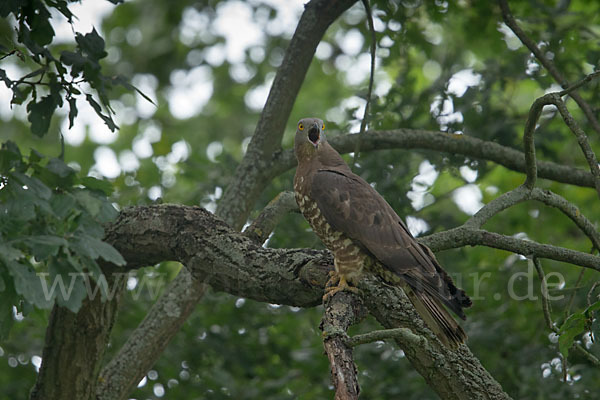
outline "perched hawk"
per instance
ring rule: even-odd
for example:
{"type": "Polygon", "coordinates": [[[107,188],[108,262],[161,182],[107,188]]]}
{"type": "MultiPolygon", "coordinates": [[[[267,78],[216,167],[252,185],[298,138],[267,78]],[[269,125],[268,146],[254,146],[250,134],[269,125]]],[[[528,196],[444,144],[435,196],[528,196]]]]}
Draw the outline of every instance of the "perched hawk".
{"type": "Polygon", "coordinates": [[[383,197],[364,180],[352,172],[335,149],[330,146],[325,138],[323,121],[316,118],[306,118],[299,121],[295,137],[294,151],[298,161],[294,182],[296,200],[302,213],[317,235],[334,255],[335,273],[333,279],[338,285],[326,289],[325,298],[341,290],[357,291],[356,286],[364,270],[377,275],[389,284],[400,286],[404,288],[416,309],[428,325],[444,343],[453,347],[466,340],[466,334],[443,306],[446,306],[464,320],[463,307],[469,307],[472,303],[463,290],[457,288],[452,280],[442,268],[429,248],[417,242],[401,219],[383,197]]]}

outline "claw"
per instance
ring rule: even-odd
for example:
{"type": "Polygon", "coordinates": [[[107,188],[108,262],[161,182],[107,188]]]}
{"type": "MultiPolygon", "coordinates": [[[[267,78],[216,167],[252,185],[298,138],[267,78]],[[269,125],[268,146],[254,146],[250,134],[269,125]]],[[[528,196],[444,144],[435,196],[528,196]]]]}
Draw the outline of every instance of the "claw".
{"type": "Polygon", "coordinates": [[[359,295],[359,289],[355,287],[348,284],[344,275],[339,275],[333,270],[330,274],[330,278],[326,285],[325,289],[325,293],[323,297],[323,301],[325,302],[335,294],[341,291],[348,291],[359,295]]]}

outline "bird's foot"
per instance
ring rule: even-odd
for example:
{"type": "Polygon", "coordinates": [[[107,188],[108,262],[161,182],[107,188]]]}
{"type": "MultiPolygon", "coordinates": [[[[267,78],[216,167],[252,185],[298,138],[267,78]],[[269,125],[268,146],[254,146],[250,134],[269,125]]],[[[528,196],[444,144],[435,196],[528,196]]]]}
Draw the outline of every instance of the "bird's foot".
{"type": "Polygon", "coordinates": [[[323,297],[323,302],[324,302],[331,298],[335,294],[341,291],[346,291],[354,293],[359,295],[359,289],[353,286],[349,285],[345,277],[345,276],[337,274],[335,271],[330,271],[330,278],[326,285],[325,289],[325,293],[323,297]]]}

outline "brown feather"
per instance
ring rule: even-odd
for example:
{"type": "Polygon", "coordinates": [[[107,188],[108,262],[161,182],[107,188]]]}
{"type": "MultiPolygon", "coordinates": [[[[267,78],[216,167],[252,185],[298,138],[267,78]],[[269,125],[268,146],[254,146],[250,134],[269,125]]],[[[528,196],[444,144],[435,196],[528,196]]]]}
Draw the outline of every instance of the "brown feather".
{"type": "Polygon", "coordinates": [[[471,302],[465,292],[455,286],[450,277],[442,268],[429,248],[418,243],[411,234],[402,220],[382,196],[365,181],[351,171],[339,154],[324,139],[316,145],[306,143],[301,133],[297,132],[295,148],[299,163],[294,182],[297,197],[301,210],[317,234],[333,252],[337,263],[348,262],[356,252],[353,248],[358,248],[360,253],[372,257],[377,265],[370,263],[371,270],[393,284],[408,283],[411,300],[430,328],[447,343],[454,344],[464,341],[466,336],[463,330],[449,314],[442,305],[446,306],[459,316],[465,318],[462,308],[470,306],[471,302]]]}

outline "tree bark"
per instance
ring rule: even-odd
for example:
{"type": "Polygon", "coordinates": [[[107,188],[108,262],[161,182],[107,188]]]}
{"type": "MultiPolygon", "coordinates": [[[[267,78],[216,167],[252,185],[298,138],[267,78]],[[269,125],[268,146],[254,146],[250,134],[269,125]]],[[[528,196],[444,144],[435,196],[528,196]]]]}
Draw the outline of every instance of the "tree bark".
{"type": "Polygon", "coordinates": [[[127,398],[164,350],[172,337],[177,333],[195,308],[195,302],[203,295],[206,285],[192,278],[184,267],[179,274],[187,279],[174,280],[165,290],[165,297],[170,301],[157,302],[138,327],[129,337],[116,356],[105,366],[100,374],[99,383],[96,391],[98,400],[119,400],[127,398]],[[187,296],[181,297],[173,295],[182,291],[176,285],[185,285],[183,292],[187,296]],[[166,324],[171,328],[166,331],[157,329],[157,325],[166,324]],[[140,357],[141,353],[145,357],[140,357]]]}
{"type": "Polygon", "coordinates": [[[103,300],[99,291],[93,299],[88,298],[84,300],[79,312],[74,313],[65,308],[55,305],[50,315],[45,338],[45,344],[42,355],[42,362],[35,385],[30,394],[30,400],[69,399],[95,399],[98,374],[112,328],[116,317],[120,293],[124,287],[125,279],[112,280],[111,275],[107,275],[110,294],[114,288],[117,295],[111,299],[103,300]]]}
{"type": "Polygon", "coordinates": [[[329,361],[331,372],[331,379],[334,386],[336,400],[351,400],[358,399],[360,391],[357,375],[357,369],[354,362],[352,347],[347,345],[347,329],[361,320],[365,315],[365,310],[359,297],[347,292],[341,292],[334,295],[325,305],[325,312],[320,326],[323,336],[324,349],[329,361]]]}
{"type": "MultiPolygon", "coordinates": [[[[310,307],[320,304],[325,284],[333,261],[330,252],[307,249],[273,249],[265,248],[249,239],[246,235],[236,232],[209,212],[197,207],[169,205],[127,208],[109,231],[118,248],[132,265],[137,265],[136,254],[147,261],[159,259],[180,261],[198,278],[203,279],[216,290],[260,301],[302,307],[310,307]],[[163,238],[156,241],[147,238],[163,238]],[[145,248],[152,245],[152,250],[145,248]]],[[[361,284],[365,306],[386,327],[405,327],[411,330],[415,339],[399,342],[408,358],[431,386],[442,398],[457,399],[507,399],[508,397],[465,345],[456,352],[446,349],[424,325],[401,290],[383,285],[375,278],[367,278],[361,284]]],[[[137,353],[138,363],[146,363],[145,357],[154,361],[154,354],[137,353]]],[[[110,376],[113,372],[105,371],[103,375],[110,376]]]]}

